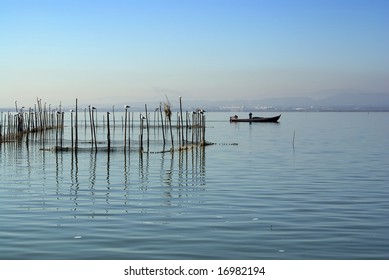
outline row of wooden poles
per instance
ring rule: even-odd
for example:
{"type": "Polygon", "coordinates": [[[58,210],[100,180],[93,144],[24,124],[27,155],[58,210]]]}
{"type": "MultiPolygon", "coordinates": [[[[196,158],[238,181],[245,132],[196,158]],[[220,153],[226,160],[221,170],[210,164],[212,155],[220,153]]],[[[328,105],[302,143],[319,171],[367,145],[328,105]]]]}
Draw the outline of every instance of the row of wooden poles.
{"type": "MultiPolygon", "coordinates": [[[[184,114],[182,107],[182,101],[180,96],[180,108],[177,113],[176,124],[172,126],[172,112],[169,103],[162,104],[154,110],[154,118],[153,123],[150,119],[150,114],[145,104],[145,112],[139,114],[139,150],[144,152],[144,141],[148,152],[150,144],[150,128],[161,129],[162,133],[163,147],[163,151],[165,151],[165,147],[170,139],[170,150],[180,150],[206,144],[205,137],[205,132],[206,122],[205,115],[203,110],[198,109],[190,113],[187,110],[184,114]],[[174,136],[173,129],[177,129],[177,138],[174,142],[174,136]]],[[[37,103],[32,110],[32,107],[25,111],[24,107],[19,109],[16,104],[16,113],[1,113],[0,126],[0,142],[10,142],[25,137],[28,144],[30,134],[45,131],[51,129],[55,129],[55,150],[59,151],[70,148],[63,146],[65,112],[61,111],[61,105],[53,110],[49,104],[48,108],[41,100],[37,99],[37,103]]],[[[111,131],[116,129],[115,108],[112,106],[112,112],[107,112],[103,114],[102,127],[107,129],[106,138],[101,147],[101,142],[97,138],[97,130],[99,126],[97,116],[97,109],[91,105],[84,109],[84,121],[79,121],[78,101],[76,98],[76,106],[75,110],[70,110],[70,128],[71,150],[76,152],[79,148],[79,127],[90,128],[91,148],[97,151],[99,147],[111,150],[112,146],[111,139],[111,131]],[[113,118],[111,121],[110,116],[111,114],[113,118]]],[[[124,115],[121,119],[123,134],[123,145],[124,151],[131,149],[131,131],[134,127],[134,111],[130,117],[130,106],[126,105],[124,108],[124,115]]]]}
{"type": "MultiPolygon", "coordinates": [[[[149,151],[150,141],[150,128],[161,129],[163,142],[163,152],[169,139],[171,144],[170,150],[179,149],[177,150],[187,149],[196,146],[206,145],[205,136],[206,118],[203,110],[198,109],[191,114],[187,111],[183,115],[181,97],[180,100],[180,110],[177,114],[177,121],[176,126],[172,125],[172,113],[169,105],[165,104],[163,109],[162,104],[154,110],[154,121],[150,120],[150,114],[147,105],[145,105],[145,114],[139,113],[139,149],[144,152],[144,142],[146,142],[147,151],[149,151]],[[178,146],[175,145],[173,128],[177,129],[178,146]]],[[[124,105],[124,116],[121,120],[122,122],[121,127],[123,131],[124,139],[123,143],[124,151],[131,149],[131,133],[134,127],[134,112],[130,112],[130,106],[124,105]]],[[[98,123],[97,118],[97,109],[89,105],[88,110],[90,131],[92,147],[96,150],[98,149],[97,132],[98,123]]],[[[107,149],[111,150],[111,123],[110,116],[112,113],[113,119],[113,129],[116,130],[115,110],[113,106],[112,112],[107,112],[103,116],[102,124],[103,128],[107,128],[107,149]]],[[[77,109],[74,117],[71,110],[71,145],[72,149],[77,150],[77,109]]],[[[85,107],[84,112],[84,116],[85,127],[87,127],[87,110],[85,107]]]]}
{"type": "Polygon", "coordinates": [[[16,113],[12,112],[1,112],[0,119],[0,143],[5,142],[11,142],[26,136],[26,142],[28,143],[30,134],[44,131],[61,127],[63,127],[64,113],[60,111],[61,109],[56,108],[52,111],[51,105],[47,106],[46,103],[42,104],[42,99],[37,99],[37,102],[32,109],[31,107],[26,110],[25,107],[18,108],[16,101],[15,104],[16,113]]]}

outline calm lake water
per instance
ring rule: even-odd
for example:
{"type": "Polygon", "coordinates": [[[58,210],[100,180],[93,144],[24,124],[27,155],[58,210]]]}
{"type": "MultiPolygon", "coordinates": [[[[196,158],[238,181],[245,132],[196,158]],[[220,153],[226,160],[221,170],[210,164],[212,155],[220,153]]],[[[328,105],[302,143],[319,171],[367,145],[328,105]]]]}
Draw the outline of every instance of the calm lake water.
{"type": "MultiPolygon", "coordinates": [[[[234,113],[207,113],[206,139],[215,145],[174,153],[140,153],[134,150],[129,153],[82,150],[78,153],[45,151],[41,150],[43,144],[37,137],[31,139],[27,148],[25,142],[0,144],[0,259],[389,259],[389,113],[282,113],[280,123],[229,123],[227,118],[234,113]]],[[[116,128],[116,142],[123,138],[122,131],[116,128]]],[[[159,143],[161,135],[154,135],[151,143],[159,143]]],[[[67,130],[64,141],[69,145],[69,134],[67,130]]],[[[46,143],[45,148],[51,148],[55,143],[46,143]]],[[[137,139],[139,132],[134,131],[133,137],[137,139]]],[[[263,113],[264,117],[276,114],[263,113]]],[[[242,118],[247,113],[238,113],[242,118]]]]}

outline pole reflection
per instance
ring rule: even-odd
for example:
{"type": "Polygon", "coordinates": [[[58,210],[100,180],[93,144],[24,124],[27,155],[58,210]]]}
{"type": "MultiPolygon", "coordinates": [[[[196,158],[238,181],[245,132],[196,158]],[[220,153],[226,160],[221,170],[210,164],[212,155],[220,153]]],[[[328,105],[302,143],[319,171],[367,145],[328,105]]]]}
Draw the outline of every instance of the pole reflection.
{"type": "Polygon", "coordinates": [[[44,214],[53,215],[59,219],[68,217],[79,218],[112,218],[125,214],[144,214],[169,212],[166,207],[183,207],[193,203],[198,204],[203,202],[206,189],[206,162],[204,146],[177,152],[145,153],[125,153],[121,150],[117,151],[97,152],[93,149],[73,151],[54,151],[46,149],[36,149],[33,145],[41,147],[40,140],[31,137],[28,145],[22,145],[18,142],[0,146],[1,152],[0,161],[3,174],[16,174],[12,176],[4,177],[2,188],[12,193],[12,203],[30,211],[38,209],[44,214]]]}
{"type": "MultiPolygon", "coordinates": [[[[57,189],[64,188],[66,184],[66,176],[67,160],[69,160],[70,192],[72,214],[74,218],[85,217],[92,218],[101,217],[110,218],[124,213],[131,214],[143,214],[158,211],[163,212],[163,207],[170,206],[182,207],[189,203],[202,203],[202,198],[206,189],[206,172],[205,147],[200,147],[190,150],[184,150],[178,153],[139,153],[139,156],[130,156],[120,152],[107,152],[105,157],[93,151],[89,153],[56,153],[56,177],[57,189]]],[[[57,191],[58,196],[65,195],[59,191],[57,191]]]]}

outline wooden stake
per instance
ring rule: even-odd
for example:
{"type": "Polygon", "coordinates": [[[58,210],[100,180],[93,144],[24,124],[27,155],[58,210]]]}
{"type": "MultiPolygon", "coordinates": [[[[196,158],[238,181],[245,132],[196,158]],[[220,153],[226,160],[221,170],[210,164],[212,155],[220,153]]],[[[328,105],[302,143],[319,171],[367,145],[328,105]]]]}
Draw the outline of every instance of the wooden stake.
{"type": "Polygon", "coordinates": [[[108,111],[107,114],[107,136],[108,148],[108,152],[110,152],[111,145],[110,134],[110,122],[109,117],[110,113],[108,111]]]}
{"type": "Polygon", "coordinates": [[[73,131],[73,110],[70,110],[71,116],[71,142],[72,152],[74,147],[73,131]]]}
{"type": "Polygon", "coordinates": [[[76,98],[75,120],[75,151],[79,150],[78,149],[78,99],[76,98]]]}

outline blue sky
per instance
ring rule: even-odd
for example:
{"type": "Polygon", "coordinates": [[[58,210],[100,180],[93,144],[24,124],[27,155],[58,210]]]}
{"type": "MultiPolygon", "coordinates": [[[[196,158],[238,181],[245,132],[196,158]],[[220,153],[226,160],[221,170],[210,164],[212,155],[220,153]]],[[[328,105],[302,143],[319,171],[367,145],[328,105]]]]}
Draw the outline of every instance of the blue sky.
{"type": "Polygon", "coordinates": [[[108,1],[96,0],[23,0],[0,1],[0,107],[11,105],[17,100],[32,105],[37,96],[48,102],[74,103],[76,96],[83,103],[129,103],[137,101],[163,101],[166,95],[173,99],[181,95],[186,100],[257,99],[268,97],[305,96],[314,98],[324,93],[353,92],[389,92],[389,1],[356,1],[218,0],[183,0],[179,1],[147,0],[112,0],[108,1]]]}

